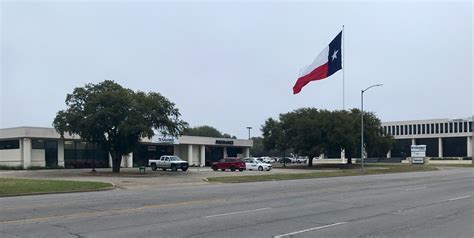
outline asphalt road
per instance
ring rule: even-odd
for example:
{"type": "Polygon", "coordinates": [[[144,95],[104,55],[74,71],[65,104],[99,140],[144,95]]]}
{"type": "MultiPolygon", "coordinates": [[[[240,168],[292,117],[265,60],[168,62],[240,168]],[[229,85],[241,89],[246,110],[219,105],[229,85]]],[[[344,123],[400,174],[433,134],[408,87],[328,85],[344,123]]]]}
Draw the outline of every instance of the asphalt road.
{"type": "Polygon", "coordinates": [[[430,172],[282,181],[235,184],[215,184],[141,190],[119,189],[101,192],[46,195],[0,198],[0,237],[222,237],[474,237],[474,170],[470,168],[457,168],[430,172]]]}

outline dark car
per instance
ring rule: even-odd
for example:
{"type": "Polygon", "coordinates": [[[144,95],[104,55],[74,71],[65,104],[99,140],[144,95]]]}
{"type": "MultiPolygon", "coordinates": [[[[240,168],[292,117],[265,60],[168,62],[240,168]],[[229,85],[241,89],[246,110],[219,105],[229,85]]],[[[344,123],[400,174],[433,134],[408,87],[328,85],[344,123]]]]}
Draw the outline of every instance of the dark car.
{"type": "Polygon", "coordinates": [[[281,163],[283,163],[288,164],[296,162],[291,158],[289,157],[285,157],[283,158],[282,158],[278,161],[281,163]]]}
{"type": "Polygon", "coordinates": [[[232,171],[240,170],[241,172],[246,169],[246,165],[245,164],[241,159],[237,158],[224,158],[216,162],[214,162],[211,167],[214,171],[218,171],[216,170],[220,169],[223,171],[227,170],[225,169],[229,169],[232,171]]]}

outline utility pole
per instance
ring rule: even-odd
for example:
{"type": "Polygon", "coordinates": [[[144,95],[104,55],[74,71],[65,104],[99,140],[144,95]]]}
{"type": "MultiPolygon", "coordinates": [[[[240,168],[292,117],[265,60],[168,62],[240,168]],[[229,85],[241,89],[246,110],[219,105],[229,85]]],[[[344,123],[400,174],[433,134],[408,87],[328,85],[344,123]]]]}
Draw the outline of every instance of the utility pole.
{"type": "Polygon", "coordinates": [[[249,129],[248,130],[248,139],[250,140],[251,139],[250,134],[250,130],[253,128],[249,126],[245,128],[249,129]]]}

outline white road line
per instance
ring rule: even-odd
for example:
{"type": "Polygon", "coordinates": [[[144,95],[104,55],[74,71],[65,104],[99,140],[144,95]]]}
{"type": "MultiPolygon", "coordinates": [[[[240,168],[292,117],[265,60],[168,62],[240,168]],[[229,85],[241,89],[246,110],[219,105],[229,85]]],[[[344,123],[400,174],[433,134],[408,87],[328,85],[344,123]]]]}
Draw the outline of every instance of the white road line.
{"type": "Polygon", "coordinates": [[[456,198],[448,199],[448,201],[453,201],[462,199],[471,197],[471,195],[467,196],[459,197],[456,198]]]}
{"type": "Polygon", "coordinates": [[[205,216],[202,218],[209,218],[223,216],[238,214],[252,212],[260,211],[270,209],[272,208],[268,207],[266,208],[255,209],[253,210],[241,211],[229,213],[217,214],[215,215],[205,216]]]}
{"type": "Polygon", "coordinates": [[[415,187],[417,188],[413,188],[405,189],[405,191],[412,191],[417,190],[426,189],[426,187],[415,187]]]}
{"type": "Polygon", "coordinates": [[[297,234],[298,234],[310,231],[322,229],[330,227],[340,225],[348,223],[346,222],[338,222],[340,223],[336,223],[323,226],[311,228],[299,231],[291,232],[293,233],[288,233],[280,235],[274,236],[274,238],[280,238],[290,236],[297,234]]]}

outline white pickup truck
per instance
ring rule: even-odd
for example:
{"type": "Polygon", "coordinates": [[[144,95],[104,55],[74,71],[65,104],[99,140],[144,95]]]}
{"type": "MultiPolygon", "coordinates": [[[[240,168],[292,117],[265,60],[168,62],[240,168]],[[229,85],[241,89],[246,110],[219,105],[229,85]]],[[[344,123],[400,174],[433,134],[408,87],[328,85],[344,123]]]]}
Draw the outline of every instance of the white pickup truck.
{"type": "Polygon", "coordinates": [[[171,169],[172,171],[176,171],[179,169],[186,172],[189,166],[188,163],[177,156],[171,155],[164,155],[157,159],[150,159],[148,163],[148,164],[152,169],[154,171],[160,168],[164,171],[168,170],[166,169],[171,169]]]}

